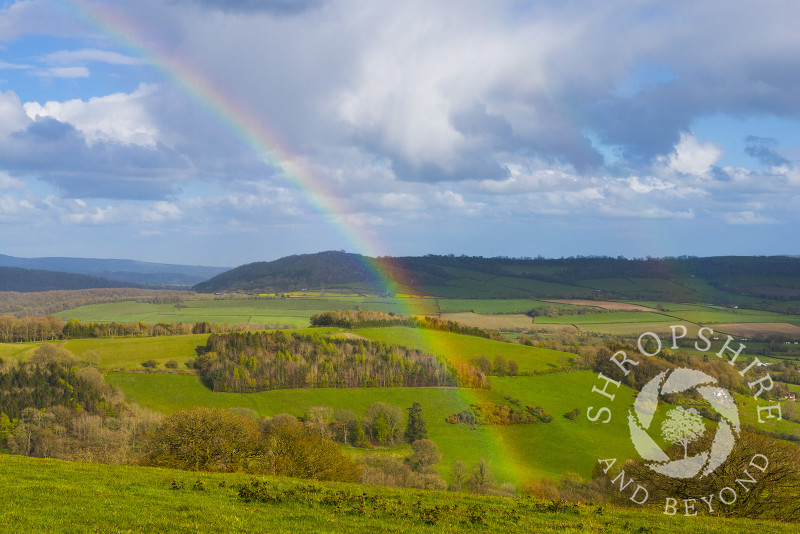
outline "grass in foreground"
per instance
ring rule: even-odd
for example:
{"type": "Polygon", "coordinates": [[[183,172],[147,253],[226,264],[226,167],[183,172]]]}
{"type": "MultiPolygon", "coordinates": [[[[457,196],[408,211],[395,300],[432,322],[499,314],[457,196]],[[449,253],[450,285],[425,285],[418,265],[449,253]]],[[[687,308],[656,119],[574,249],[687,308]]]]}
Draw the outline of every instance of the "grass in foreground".
{"type": "Polygon", "coordinates": [[[622,509],[592,505],[578,506],[544,503],[527,498],[512,499],[463,494],[305,481],[240,474],[211,474],[153,468],[87,464],[0,455],[0,490],[7,497],[0,512],[0,532],[295,532],[520,532],[577,532],[742,533],[796,533],[796,526],[772,522],[701,517],[667,517],[655,511],[622,509]],[[244,485],[250,488],[253,499],[246,501],[238,495],[244,485]]]}

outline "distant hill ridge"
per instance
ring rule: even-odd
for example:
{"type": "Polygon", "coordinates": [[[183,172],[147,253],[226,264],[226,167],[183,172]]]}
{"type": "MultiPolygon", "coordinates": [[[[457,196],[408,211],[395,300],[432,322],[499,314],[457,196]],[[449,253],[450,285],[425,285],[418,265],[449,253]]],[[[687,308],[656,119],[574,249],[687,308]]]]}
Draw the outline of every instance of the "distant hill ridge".
{"type": "Polygon", "coordinates": [[[226,271],[227,267],[213,267],[156,263],[119,259],[74,258],[64,257],[21,258],[0,254],[0,266],[17,268],[80,274],[121,282],[121,285],[91,286],[95,287],[128,287],[139,285],[174,286],[189,287],[226,271]]]}
{"type": "Polygon", "coordinates": [[[343,252],[328,251],[320,253],[290,256],[273,261],[247,264],[218,275],[193,287],[197,292],[230,292],[267,293],[319,289],[346,288],[380,293],[386,289],[375,271],[390,272],[402,291],[437,296],[455,296],[466,298],[533,297],[546,298],[604,298],[714,302],[735,302],[750,299],[776,299],[783,300],[800,298],[800,258],[785,256],[734,256],[701,258],[692,257],[632,259],[603,257],[579,257],[555,259],[531,258],[493,258],[458,256],[386,257],[374,258],[343,252]]]}
{"type": "Polygon", "coordinates": [[[134,284],[114,281],[98,277],[94,277],[81,274],[19,268],[13,267],[0,267],[0,291],[11,291],[23,293],[62,290],[75,290],[109,288],[123,288],[138,287],[134,284]]]}

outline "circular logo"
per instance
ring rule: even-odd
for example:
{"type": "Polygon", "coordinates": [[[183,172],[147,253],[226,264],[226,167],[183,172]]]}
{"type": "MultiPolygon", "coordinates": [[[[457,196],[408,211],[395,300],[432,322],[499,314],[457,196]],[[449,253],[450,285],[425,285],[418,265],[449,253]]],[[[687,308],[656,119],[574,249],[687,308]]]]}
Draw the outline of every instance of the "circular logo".
{"type": "Polygon", "coordinates": [[[671,371],[665,371],[656,376],[645,385],[638,395],[628,419],[632,442],[643,459],[649,461],[648,467],[661,474],[674,478],[684,479],[693,477],[700,473],[701,478],[711,473],[726,460],[733,448],[740,431],[738,412],[734,400],[728,391],[715,385],[718,380],[700,371],[686,368],[679,368],[671,371]],[[653,439],[649,432],[653,423],[660,397],[664,395],[690,392],[694,389],[720,416],[712,443],[709,449],[689,456],[688,446],[706,433],[706,421],[694,408],[674,407],[668,410],[660,426],[660,434],[664,441],[684,446],[683,458],[671,459],[653,439]]]}

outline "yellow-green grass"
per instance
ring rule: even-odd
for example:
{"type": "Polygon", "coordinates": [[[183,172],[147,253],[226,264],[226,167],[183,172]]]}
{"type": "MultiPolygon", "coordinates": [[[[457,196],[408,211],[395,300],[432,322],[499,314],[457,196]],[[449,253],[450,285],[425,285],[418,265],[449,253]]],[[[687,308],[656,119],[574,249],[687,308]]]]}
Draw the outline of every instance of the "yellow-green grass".
{"type": "Polygon", "coordinates": [[[532,309],[538,305],[545,305],[540,301],[535,301],[531,299],[437,299],[438,305],[442,313],[473,312],[479,314],[495,314],[518,313],[524,313],[532,309]]]}
{"type": "Polygon", "coordinates": [[[470,403],[486,401],[500,403],[504,400],[491,391],[448,388],[356,388],[277,390],[246,394],[240,393],[216,393],[203,386],[199,376],[108,372],[105,380],[124,391],[127,399],[147,408],[166,413],[194,406],[203,406],[229,408],[250,408],[263,417],[288,412],[295,416],[305,415],[311,406],[328,406],[338,409],[351,409],[359,416],[363,416],[370,405],[376,402],[384,402],[407,409],[415,402],[421,403],[430,438],[436,442],[443,454],[442,469],[444,473],[454,460],[461,460],[472,466],[481,458],[486,458],[501,480],[518,482],[520,473],[517,465],[511,462],[505,451],[508,444],[500,440],[492,428],[484,427],[473,429],[463,425],[452,425],[443,420],[449,415],[467,409],[470,403]]]}
{"type": "Polygon", "coordinates": [[[553,422],[546,424],[522,425],[497,427],[503,436],[509,453],[522,468],[526,469],[524,479],[535,479],[543,477],[558,478],[563,472],[575,472],[588,479],[599,458],[617,458],[621,461],[636,456],[629,434],[627,414],[633,403],[635,391],[623,385],[618,388],[610,387],[609,392],[615,395],[613,402],[606,397],[591,391],[594,386],[602,387],[604,382],[591,372],[569,372],[530,377],[492,377],[492,391],[501,396],[520,400],[520,405],[540,406],[553,416],[553,422]],[[591,416],[596,417],[598,408],[606,406],[612,411],[610,423],[601,423],[606,417],[602,416],[595,422],[588,420],[587,410],[590,406],[595,408],[591,416]],[[580,413],[574,422],[563,415],[577,408],[580,413]]]}
{"type": "Polygon", "coordinates": [[[384,312],[426,314],[438,313],[434,299],[391,297],[299,297],[283,298],[271,297],[211,300],[205,299],[193,300],[188,296],[180,308],[173,304],[155,304],[130,301],[87,305],[54,314],[65,321],[74,318],[82,321],[123,322],[140,321],[149,323],[166,322],[193,323],[202,321],[234,324],[247,323],[296,328],[307,326],[312,315],[326,311],[358,308],[384,312]]]}
{"type": "Polygon", "coordinates": [[[482,532],[532,533],[604,533],[655,532],[666,534],[795,533],[796,525],[774,522],[701,516],[695,517],[665,516],[660,509],[620,509],[608,506],[588,505],[554,511],[533,501],[447,492],[425,491],[268,477],[256,478],[269,483],[287,498],[270,504],[243,501],[237,497],[238,489],[255,478],[245,474],[200,473],[157,468],[90,464],[0,455],[0,489],[7,497],[0,513],[0,532],[68,532],[72,533],[121,532],[171,533],[177,532],[229,533],[252,532],[354,533],[373,532],[469,533],[482,532]],[[365,495],[367,504],[363,513],[356,513],[350,501],[338,510],[332,505],[304,502],[320,492],[330,494],[365,495]],[[444,504],[456,507],[456,511],[446,513],[433,525],[420,520],[420,511],[444,504]],[[368,504],[379,499],[407,507],[405,513],[390,514],[368,504]],[[479,511],[483,522],[472,523],[467,510],[479,511]],[[316,489],[312,492],[306,491],[310,484],[316,489]],[[203,489],[195,489],[199,480],[203,489]]]}
{"type": "Polygon", "coordinates": [[[591,391],[597,380],[596,374],[588,372],[562,373],[531,377],[492,377],[492,391],[436,388],[375,388],[279,390],[250,394],[212,392],[203,386],[198,376],[109,372],[106,377],[108,382],[120,388],[129,400],[154,410],[167,413],[192,406],[209,406],[227,408],[250,408],[263,417],[285,412],[301,417],[313,406],[328,406],[338,409],[349,409],[362,416],[372,403],[380,401],[406,408],[414,402],[421,402],[430,438],[436,442],[443,454],[442,469],[444,475],[454,460],[462,460],[469,466],[486,457],[499,479],[520,483],[546,477],[556,478],[568,470],[589,478],[597,459],[606,457],[629,458],[635,454],[627,432],[627,410],[632,405],[633,389],[621,386],[613,403],[591,391]],[[541,406],[554,417],[552,423],[505,426],[479,426],[474,428],[445,422],[446,416],[468,409],[469,404],[477,402],[507,403],[506,396],[518,399],[522,405],[541,406]],[[591,423],[586,416],[586,407],[608,405],[612,410],[612,420],[609,424],[591,423]],[[562,415],[576,408],[582,412],[577,421],[569,421],[562,415]]]}
{"type": "Polygon", "coordinates": [[[535,324],[574,324],[579,325],[588,324],[605,324],[620,323],[624,324],[633,323],[662,322],[669,319],[660,314],[652,312],[636,311],[613,311],[603,313],[574,315],[565,315],[554,317],[536,317],[535,324]]]}
{"type": "Polygon", "coordinates": [[[0,357],[4,360],[10,360],[23,361],[28,359],[33,353],[33,352],[41,343],[30,342],[32,343],[0,343],[0,357]]]}
{"type": "Polygon", "coordinates": [[[430,352],[447,360],[467,363],[479,356],[486,356],[493,360],[498,355],[517,362],[520,373],[531,373],[535,371],[545,371],[560,368],[565,358],[573,357],[574,355],[552,350],[486,339],[477,337],[438,331],[400,327],[357,329],[353,332],[368,338],[430,352]]]}
{"type": "MultiPolygon", "coordinates": [[[[197,356],[196,347],[205,346],[209,335],[204,333],[172,336],[99,338],[77,339],[64,341],[48,342],[62,346],[69,350],[79,358],[88,351],[94,351],[101,359],[96,363],[100,369],[142,369],[141,363],[148,360],[154,360],[161,366],[171,360],[177,361],[180,369],[184,369],[185,362],[197,356]]],[[[26,361],[40,343],[15,343],[13,344],[0,344],[0,357],[26,361]]],[[[287,330],[289,332],[328,334],[339,330],[334,328],[304,328],[287,330]]]]}
{"type": "MultiPolygon", "coordinates": [[[[782,399],[772,401],[758,400],[754,399],[752,395],[745,395],[735,394],[741,424],[750,424],[758,429],[773,432],[786,432],[800,437],[800,424],[794,422],[783,418],[777,419],[777,411],[773,411],[774,418],[767,418],[771,414],[763,409],[766,407],[781,404],[782,410],[785,405],[796,402],[782,399]],[[757,407],[762,407],[761,416],[763,423],[758,422],[758,414],[757,407]]],[[[756,380],[753,377],[748,375],[749,380],[756,380]]],[[[754,375],[760,378],[762,374],[754,375]]]]}

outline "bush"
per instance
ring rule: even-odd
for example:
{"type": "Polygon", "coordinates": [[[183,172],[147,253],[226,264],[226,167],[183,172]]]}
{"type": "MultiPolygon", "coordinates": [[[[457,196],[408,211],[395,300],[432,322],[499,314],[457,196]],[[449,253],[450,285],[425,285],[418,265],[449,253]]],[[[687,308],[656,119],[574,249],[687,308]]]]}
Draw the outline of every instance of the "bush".
{"type": "Polygon", "coordinates": [[[165,363],[165,367],[169,369],[177,369],[179,364],[178,363],[177,361],[173,359],[174,360],[169,360],[169,361],[165,363]]]}
{"type": "Polygon", "coordinates": [[[158,366],[158,362],[152,359],[151,359],[141,363],[141,365],[146,368],[155,368],[158,366]]]}
{"type": "Polygon", "coordinates": [[[259,436],[257,423],[251,419],[224,409],[196,407],[191,409],[179,411],[167,416],[160,427],[153,434],[146,445],[148,452],[146,462],[150,465],[190,470],[217,471],[234,471],[246,469],[259,453],[259,436]]]}

